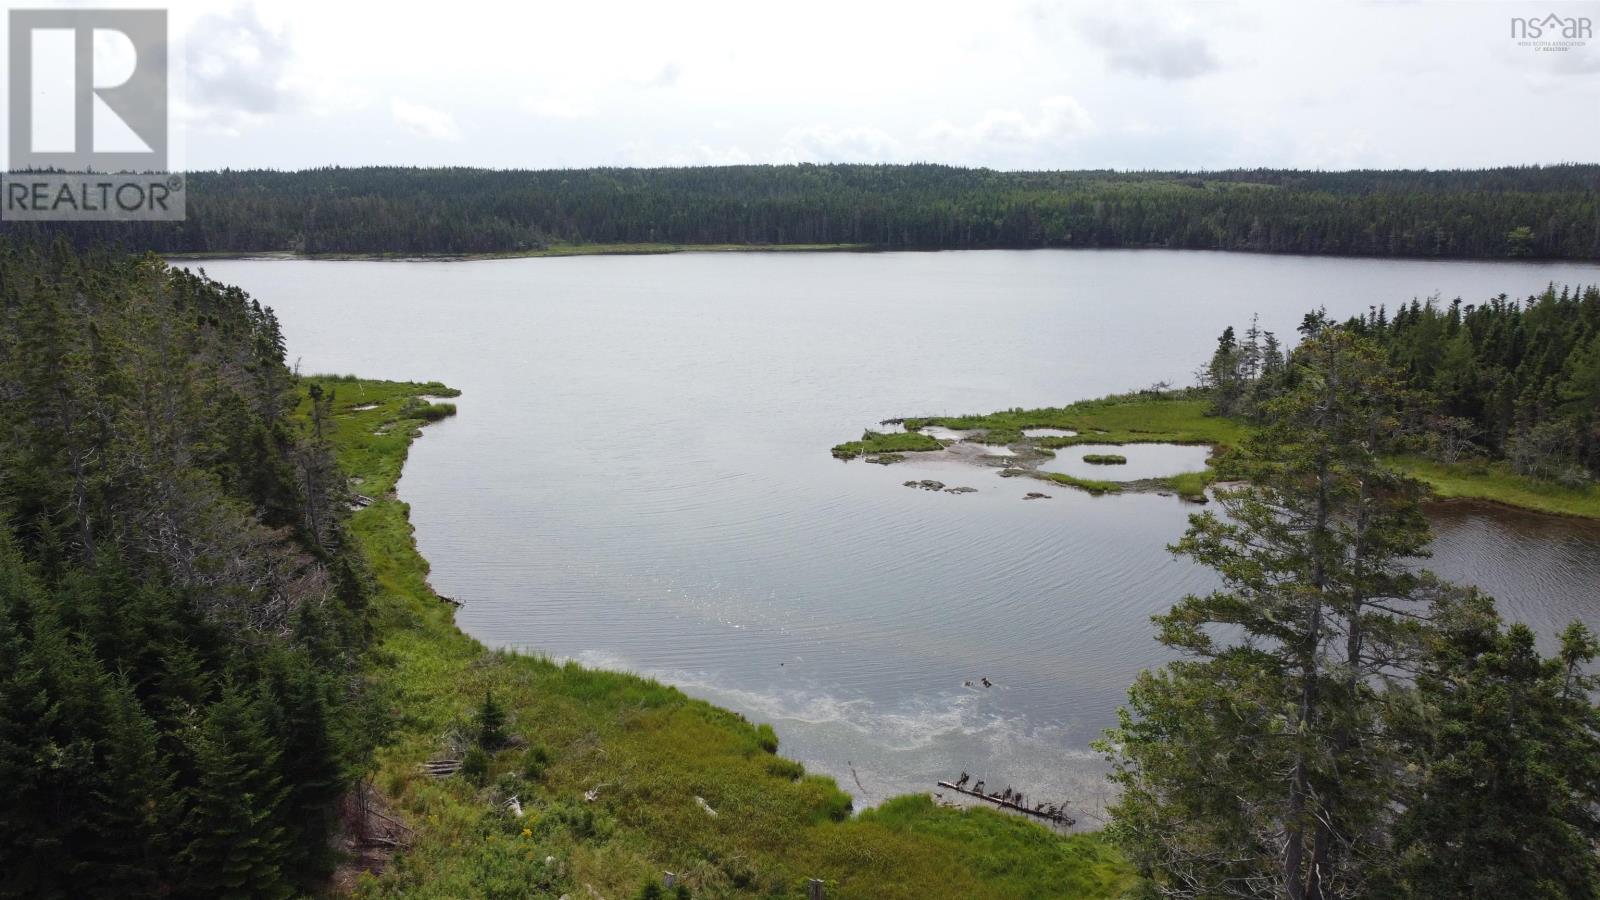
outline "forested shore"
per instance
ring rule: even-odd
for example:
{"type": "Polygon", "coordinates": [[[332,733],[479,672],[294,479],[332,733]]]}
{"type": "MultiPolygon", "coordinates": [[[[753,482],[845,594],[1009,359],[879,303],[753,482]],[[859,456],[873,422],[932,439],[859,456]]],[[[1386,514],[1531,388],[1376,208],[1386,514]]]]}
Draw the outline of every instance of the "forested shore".
{"type": "Polygon", "coordinates": [[[284,362],[284,339],[274,315],[241,292],[147,258],[96,250],[79,254],[60,241],[46,248],[0,244],[0,792],[0,896],[41,898],[90,896],[281,897],[316,889],[339,860],[332,843],[342,798],[387,727],[361,672],[372,635],[370,574],[348,531],[349,495],[327,439],[333,395],[317,389],[302,395],[284,362]]]}
{"type": "Polygon", "coordinates": [[[664,870],[675,873],[673,896],[801,896],[814,878],[834,896],[951,897],[1122,896],[1134,876],[1101,834],[1063,836],[987,809],[955,810],[913,795],[858,814],[836,783],[778,755],[775,731],[645,678],[489,650],[454,626],[453,607],[432,590],[395,485],[417,430],[455,410],[422,398],[453,394],[448,387],[295,374],[284,365],[284,337],[273,314],[242,292],[146,256],[0,243],[0,771],[0,898],[365,896],[370,897],[660,897],[664,870]]]}
{"type": "Polygon", "coordinates": [[[1207,172],[1001,171],[933,165],[804,165],[633,169],[510,170],[382,167],[197,172],[188,176],[188,219],[169,223],[79,223],[68,226],[7,223],[6,229],[18,237],[60,231],[83,247],[103,241],[163,253],[353,255],[536,254],[573,248],[814,245],[891,250],[1006,248],[1168,248],[1390,257],[1600,259],[1600,165],[1535,166],[1477,170],[1315,171],[1256,169],[1207,172]]]}
{"type": "MultiPolygon", "coordinates": [[[[1394,463],[1452,496],[1475,497],[1552,512],[1600,517],[1600,310],[1600,287],[1575,285],[1552,287],[1521,300],[1500,295],[1480,304],[1414,300],[1392,310],[1381,304],[1336,326],[1322,309],[1307,312],[1298,330],[1303,339],[1335,327],[1373,342],[1404,388],[1403,416],[1388,443],[1394,463]]],[[[1292,386],[1291,357],[1278,336],[1252,322],[1248,327],[1223,331],[1201,379],[1216,415],[1266,423],[1274,400],[1292,386]]]]}

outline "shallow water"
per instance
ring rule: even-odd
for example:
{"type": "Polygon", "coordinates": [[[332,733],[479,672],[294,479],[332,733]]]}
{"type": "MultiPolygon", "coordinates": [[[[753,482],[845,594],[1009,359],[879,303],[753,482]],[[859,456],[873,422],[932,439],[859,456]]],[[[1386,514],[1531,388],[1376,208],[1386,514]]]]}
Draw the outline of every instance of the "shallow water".
{"type": "Polygon", "coordinates": [[[1173,444],[1134,444],[1128,445],[1082,444],[1055,449],[1056,457],[1045,461],[1038,467],[1043,471],[1064,473],[1078,478],[1115,481],[1129,481],[1167,477],[1205,469],[1211,447],[1173,444]],[[1128,461],[1123,464],[1090,464],[1082,458],[1088,454],[1121,455],[1128,461]]]}
{"type": "MultiPolygon", "coordinates": [[[[1153,494],[1098,497],[1047,485],[1053,500],[1022,501],[1038,484],[959,462],[914,460],[890,467],[832,460],[827,448],[890,416],[983,413],[1014,406],[1052,406],[1164,380],[1187,384],[1222,328],[1260,311],[1263,325],[1289,338],[1305,310],[1324,304],[1337,317],[1438,292],[1447,298],[1531,293],[1551,281],[1600,281],[1599,266],[1359,260],[1151,251],[988,251],[932,254],[724,254],[449,262],[209,261],[204,267],[277,309],[301,370],[442,381],[463,390],[458,417],[430,427],[412,451],[401,486],[438,589],[465,602],[458,621],[482,641],[648,673],[777,726],[785,751],[871,803],[957,773],[1091,806],[1104,794],[1103,767],[1087,745],[1109,723],[1136,671],[1164,660],[1147,620],[1185,593],[1210,588],[1211,575],[1164,552],[1194,508],[1153,494]],[[902,481],[927,478],[979,489],[964,496],[905,488],[902,481]],[[964,688],[985,675],[995,688],[964,688]]],[[[1451,504],[1434,512],[1441,533],[1433,565],[1449,576],[1477,581],[1546,634],[1574,615],[1600,625],[1600,528],[1451,504]]]]}

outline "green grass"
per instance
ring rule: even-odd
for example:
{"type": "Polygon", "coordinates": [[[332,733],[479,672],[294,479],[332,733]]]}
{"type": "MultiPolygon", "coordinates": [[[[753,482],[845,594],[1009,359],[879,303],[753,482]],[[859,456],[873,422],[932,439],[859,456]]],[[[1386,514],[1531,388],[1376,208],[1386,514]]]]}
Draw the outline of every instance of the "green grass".
{"type": "Polygon", "coordinates": [[[943,444],[932,437],[911,431],[896,433],[882,433],[866,430],[860,440],[843,443],[832,448],[831,452],[834,457],[846,460],[869,454],[892,453],[939,450],[943,448],[943,444]]]}
{"type": "Polygon", "coordinates": [[[1471,462],[1446,464],[1419,457],[1394,457],[1389,461],[1396,469],[1426,482],[1439,498],[1474,499],[1552,514],[1600,519],[1600,485],[1592,484],[1579,488],[1572,488],[1515,474],[1506,463],[1471,462]]]}
{"type": "Polygon", "coordinates": [[[417,400],[410,403],[400,411],[401,418],[415,418],[427,422],[436,422],[457,414],[457,406],[452,403],[440,403],[417,400]]]}
{"type": "MultiPolygon", "coordinates": [[[[1024,440],[1023,429],[1054,428],[1077,431],[1075,436],[1027,439],[1035,448],[1057,449],[1086,444],[1176,443],[1213,445],[1220,453],[1206,470],[1156,480],[1190,501],[1204,498],[1205,488],[1218,479],[1236,477],[1228,471],[1227,450],[1242,443],[1251,431],[1246,422],[1208,415],[1209,400],[1186,390],[1162,394],[1142,393],[1119,395],[1052,408],[1032,409],[1015,408],[994,413],[906,418],[903,425],[909,434],[931,425],[958,430],[988,430],[970,439],[984,443],[1011,444],[1024,440]]],[[[1600,519],[1600,483],[1574,488],[1514,474],[1506,464],[1478,461],[1449,464],[1403,455],[1389,460],[1397,469],[1427,483],[1438,498],[1478,500],[1546,513],[1600,519]]],[[[1111,493],[1123,489],[1123,483],[1080,479],[1058,473],[1040,473],[1038,477],[1097,493],[1111,493]]],[[[833,453],[865,445],[865,440],[836,446],[833,453]]]]}
{"type": "Polygon", "coordinates": [[[1013,409],[989,414],[908,418],[903,425],[909,432],[932,424],[958,430],[988,429],[987,443],[1021,441],[1023,429],[1054,428],[1077,431],[1075,436],[1042,437],[1032,441],[1037,447],[1058,448],[1084,444],[1170,443],[1235,445],[1247,435],[1247,427],[1239,421],[1208,415],[1209,400],[1180,391],[1163,394],[1128,394],[1075,403],[1064,407],[1033,409],[1013,409]]]}
{"type": "Polygon", "coordinates": [[[1215,470],[1207,469],[1203,471],[1186,473],[1159,479],[1160,482],[1186,500],[1193,501],[1201,501],[1205,499],[1205,490],[1218,478],[1215,470]]]}
{"type": "MultiPolygon", "coordinates": [[[[1249,427],[1240,421],[1208,415],[1209,401],[1185,390],[1157,394],[1144,392],[1079,402],[1062,407],[1034,409],[1016,408],[995,413],[908,418],[903,421],[908,436],[927,426],[940,426],[956,430],[980,430],[985,433],[971,436],[969,440],[990,444],[1028,443],[1045,451],[1087,444],[1175,443],[1212,445],[1223,453],[1246,438],[1249,427]],[[1024,429],[1051,428],[1076,431],[1077,435],[1025,438],[1024,429]]],[[[1205,488],[1219,476],[1209,469],[1157,480],[1162,485],[1191,500],[1203,499],[1205,488]]],[[[1119,493],[1129,485],[1125,482],[1081,478],[1061,473],[1031,472],[1036,477],[1096,494],[1119,493]]],[[[862,440],[836,446],[833,455],[848,459],[879,447],[877,440],[902,435],[878,435],[869,431],[862,440]]],[[[1085,454],[1084,461],[1102,465],[1126,464],[1126,458],[1117,454],[1085,454]]]]}
{"type": "Polygon", "coordinates": [[[1079,489],[1095,495],[1121,492],[1124,488],[1123,483],[1112,481],[1085,479],[1063,473],[1053,472],[1036,472],[1037,476],[1054,483],[1079,489]]]}
{"type": "Polygon", "coordinates": [[[960,811],[936,807],[925,797],[902,798],[852,818],[849,799],[830,778],[805,775],[802,765],[776,755],[778,733],[649,679],[487,649],[454,627],[453,610],[428,587],[426,561],[416,552],[407,507],[392,495],[413,433],[424,421],[408,415],[419,395],[448,395],[444,386],[327,378],[325,386],[336,389],[333,439],[341,465],[376,502],[352,515],[351,527],[375,580],[375,643],[368,674],[371,689],[388,712],[390,742],[378,751],[373,782],[416,833],[415,843],[378,878],[364,878],[358,892],[365,897],[629,897],[667,870],[681,873],[699,897],[803,897],[806,878],[823,878],[831,898],[1118,897],[1134,885],[1131,870],[1099,833],[1061,837],[1029,822],[984,809],[960,811]],[[487,690],[508,712],[507,730],[544,754],[511,748],[493,756],[481,789],[460,776],[435,781],[419,772],[418,764],[443,752],[447,734],[466,733],[487,690]],[[515,819],[498,804],[505,791],[521,797],[527,815],[515,819]]]}

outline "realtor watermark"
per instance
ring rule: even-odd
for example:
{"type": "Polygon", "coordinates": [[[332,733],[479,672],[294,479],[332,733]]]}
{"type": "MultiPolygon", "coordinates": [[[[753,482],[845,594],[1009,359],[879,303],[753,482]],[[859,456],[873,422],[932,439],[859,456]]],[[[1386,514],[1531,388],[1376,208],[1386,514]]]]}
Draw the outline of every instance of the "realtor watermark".
{"type": "Polygon", "coordinates": [[[1510,17],[1510,38],[1519,46],[1538,52],[1566,52],[1585,47],[1593,37],[1593,22],[1589,17],[1565,16],[1551,13],[1544,16],[1510,17]]]}
{"type": "Polygon", "coordinates": [[[9,171],[0,176],[0,219],[15,221],[173,221],[185,218],[186,185],[182,176],[168,171],[170,144],[167,11],[163,9],[11,9],[8,19],[9,171]]]}

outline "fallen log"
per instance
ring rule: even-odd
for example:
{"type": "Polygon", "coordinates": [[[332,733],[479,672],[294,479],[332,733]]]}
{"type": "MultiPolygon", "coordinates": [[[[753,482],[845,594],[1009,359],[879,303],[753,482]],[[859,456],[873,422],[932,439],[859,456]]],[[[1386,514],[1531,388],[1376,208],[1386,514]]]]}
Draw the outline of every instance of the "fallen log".
{"type": "Polygon", "coordinates": [[[951,782],[940,780],[937,784],[942,787],[969,796],[984,800],[997,806],[1019,812],[1057,824],[1070,827],[1076,823],[1075,819],[1058,810],[1053,812],[1040,809],[1032,809],[1003,798],[998,795],[990,795],[958,786],[951,782]]]}

